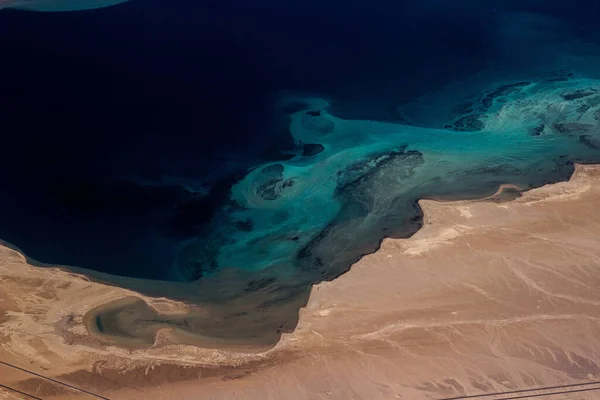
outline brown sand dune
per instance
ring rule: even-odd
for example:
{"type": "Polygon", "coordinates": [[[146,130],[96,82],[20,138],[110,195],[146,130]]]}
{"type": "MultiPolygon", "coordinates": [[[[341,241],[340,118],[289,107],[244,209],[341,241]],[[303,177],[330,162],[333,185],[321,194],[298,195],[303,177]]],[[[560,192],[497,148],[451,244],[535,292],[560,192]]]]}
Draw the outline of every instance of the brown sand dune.
{"type": "MultiPolygon", "coordinates": [[[[18,252],[0,248],[0,361],[13,365],[0,364],[0,383],[45,399],[93,397],[45,378],[64,382],[111,399],[437,399],[501,392],[481,399],[504,399],[553,393],[552,399],[600,399],[600,166],[578,166],[571,180],[526,192],[522,197],[500,195],[486,201],[440,202],[422,201],[426,226],[410,239],[385,240],[379,251],[362,259],[340,278],[314,286],[308,306],[301,310],[299,326],[273,349],[257,353],[241,350],[218,350],[189,345],[175,330],[151,326],[147,330],[158,334],[154,347],[144,348],[132,343],[115,344],[94,327],[94,310],[115,301],[139,304],[141,312],[182,317],[189,311],[186,305],[166,299],[150,299],[131,291],[91,282],[82,276],[57,269],[31,267],[18,252]]],[[[108,323],[126,323],[127,315],[113,318],[108,323]]]]}

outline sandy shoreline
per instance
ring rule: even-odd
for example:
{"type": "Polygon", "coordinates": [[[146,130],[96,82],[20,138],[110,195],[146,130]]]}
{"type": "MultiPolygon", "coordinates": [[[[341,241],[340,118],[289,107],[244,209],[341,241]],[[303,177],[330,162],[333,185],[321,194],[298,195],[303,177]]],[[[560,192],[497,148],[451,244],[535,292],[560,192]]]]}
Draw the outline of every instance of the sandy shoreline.
{"type": "MultiPolygon", "coordinates": [[[[338,279],[314,286],[307,306],[300,313],[300,321],[294,333],[286,333],[273,349],[252,353],[243,348],[220,350],[188,345],[176,328],[162,329],[155,322],[140,329],[158,335],[154,346],[121,348],[90,327],[96,325],[95,310],[135,301],[148,312],[177,319],[196,311],[181,302],[144,296],[133,291],[90,281],[81,275],[54,268],[38,268],[28,265],[22,255],[2,246],[0,253],[0,361],[112,398],[166,398],[191,399],[202,398],[367,399],[389,398],[424,399],[507,391],[600,380],[600,212],[600,166],[578,166],[570,181],[546,186],[506,198],[500,192],[487,201],[419,202],[424,212],[425,226],[410,239],[385,239],[379,251],[364,258],[338,279]]],[[[1,383],[44,398],[73,398],[75,391],[10,367],[0,365],[1,383]]],[[[594,391],[581,393],[579,398],[593,398],[594,391]]],[[[508,191],[519,192],[519,188],[505,187],[508,191]]]]}

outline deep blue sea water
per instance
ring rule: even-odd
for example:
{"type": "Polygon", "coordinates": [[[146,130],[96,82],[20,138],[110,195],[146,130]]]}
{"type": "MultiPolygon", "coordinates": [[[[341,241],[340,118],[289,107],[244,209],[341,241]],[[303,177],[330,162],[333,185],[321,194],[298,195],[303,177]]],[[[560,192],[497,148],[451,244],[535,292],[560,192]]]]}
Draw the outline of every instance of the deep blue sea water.
{"type": "MultiPolygon", "coordinates": [[[[2,147],[0,158],[0,236],[40,262],[73,266],[120,276],[175,282],[167,290],[152,282],[103,278],[150,294],[178,296],[192,302],[210,303],[218,315],[253,315],[268,306],[285,304],[295,313],[311,283],[338,276],[363,254],[374,251],[384,236],[408,236],[421,226],[417,198],[473,198],[493,192],[501,183],[513,183],[525,188],[568,178],[574,161],[600,161],[600,60],[599,1],[579,0],[576,7],[559,0],[422,1],[189,1],[134,0],[110,7],[76,12],[42,13],[8,9],[0,10],[0,112],[2,147]]],[[[293,326],[295,316],[277,318],[256,325],[270,329],[293,326]]],[[[198,331],[215,333],[205,320],[198,322],[198,331]]],[[[237,322],[229,327],[240,334],[242,324],[237,322]]]]}

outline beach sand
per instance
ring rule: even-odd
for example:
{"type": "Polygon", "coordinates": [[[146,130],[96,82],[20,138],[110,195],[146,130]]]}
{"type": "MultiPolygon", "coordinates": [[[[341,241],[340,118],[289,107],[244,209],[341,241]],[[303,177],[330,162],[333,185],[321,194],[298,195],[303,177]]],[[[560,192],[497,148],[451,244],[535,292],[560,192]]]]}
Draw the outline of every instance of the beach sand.
{"type": "Polygon", "coordinates": [[[484,397],[489,400],[527,395],[557,393],[552,399],[591,399],[600,397],[600,392],[600,348],[600,166],[578,165],[570,181],[546,186],[516,195],[518,188],[506,187],[510,195],[498,194],[484,201],[419,202],[424,212],[424,227],[410,239],[386,239],[377,253],[363,257],[350,271],[337,279],[314,286],[307,306],[301,310],[299,323],[294,333],[285,333],[276,347],[268,349],[238,348],[212,343],[210,348],[197,346],[199,339],[187,337],[170,323],[165,329],[155,319],[184,321],[186,313],[202,311],[165,298],[152,298],[124,289],[90,281],[86,277],[56,268],[41,268],[28,265],[24,257],[14,250],[0,247],[0,362],[0,384],[46,399],[91,398],[79,388],[112,399],[439,399],[499,392],[514,393],[484,397]],[[137,320],[123,331],[140,330],[129,340],[102,335],[103,324],[125,325],[137,320]],[[98,311],[117,310],[121,304],[134,304],[136,312],[120,313],[98,323],[98,311]],[[543,387],[535,392],[514,392],[543,387]]]}

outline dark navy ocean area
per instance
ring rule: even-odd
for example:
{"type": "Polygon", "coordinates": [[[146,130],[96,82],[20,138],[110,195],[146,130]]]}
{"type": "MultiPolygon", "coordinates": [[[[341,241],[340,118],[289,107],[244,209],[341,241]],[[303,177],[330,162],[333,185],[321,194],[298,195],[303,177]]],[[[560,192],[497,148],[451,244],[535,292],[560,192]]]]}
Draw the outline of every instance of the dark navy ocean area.
{"type": "Polygon", "coordinates": [[[230,0],[133,0],[108,7],[70,12],[42,12],[5,8],[0,13],[0,237],[39,263],[68,266],[102,280],[156,296],[167,296],[205,307],[210,313],[185,324],[190,331],[237,338],[274,337],[295,327],[298,308],[304,305],[312,284],[339,276],[363,255],[375,251],[384,237],[409,237],[423,225],[417,199],[476,199],[494,193],[502,183],[512,183],[523,190],[570,178],[574,162],[600,162],[600,2],[596,0],[456,0],[252,1],[230,0]]]}

